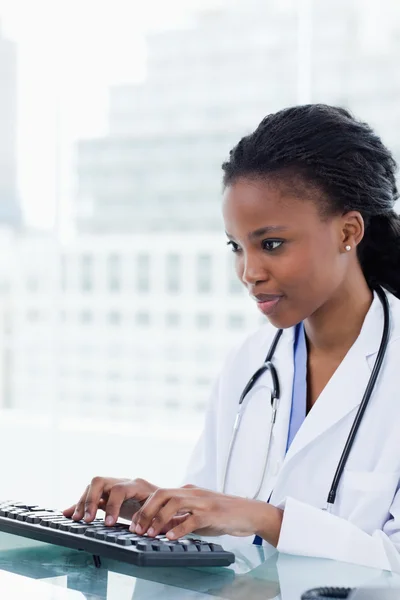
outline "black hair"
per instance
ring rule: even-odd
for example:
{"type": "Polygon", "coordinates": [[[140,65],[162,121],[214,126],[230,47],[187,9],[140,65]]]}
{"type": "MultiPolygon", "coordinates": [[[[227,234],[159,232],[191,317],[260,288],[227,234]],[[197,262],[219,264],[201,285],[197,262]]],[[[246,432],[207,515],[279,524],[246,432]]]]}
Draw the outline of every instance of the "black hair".
{"type": "Polygon", "coordinates": [[[361,212],[365,225],[365,234],[357,249],[358,257],[365,277],[371,288],[381,285],[400,298],[400,218],[393,209],[398,196],[395,176],[397,165],[392,155],[369,125],[355,119],[346,109],[320,104],[313,104],[287,108],[264,118],[254,132],[242,138],[230,152],[229,159],[223,165],[225,188],[240,178],[260,178],[270,177],[302,184],[303,189],[310,187],[321,192],[318,196],[322,213],[341,214],[353,210],[361,212]]]}

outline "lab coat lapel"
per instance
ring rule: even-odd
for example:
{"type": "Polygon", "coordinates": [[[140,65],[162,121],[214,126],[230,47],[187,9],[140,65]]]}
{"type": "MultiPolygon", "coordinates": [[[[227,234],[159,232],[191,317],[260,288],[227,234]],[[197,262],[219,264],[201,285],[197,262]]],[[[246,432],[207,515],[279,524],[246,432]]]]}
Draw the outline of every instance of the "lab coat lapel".
{"type": "Polygon", "coordinates": [[[376,296],[367,315],[359,336],[324,389],[297,433],[286,455],[283,468],[306,447],[351,412],[356,410],[360,404],[369,380],[381,338],[383,323],[382,308],[379,300],[376,296]]]}

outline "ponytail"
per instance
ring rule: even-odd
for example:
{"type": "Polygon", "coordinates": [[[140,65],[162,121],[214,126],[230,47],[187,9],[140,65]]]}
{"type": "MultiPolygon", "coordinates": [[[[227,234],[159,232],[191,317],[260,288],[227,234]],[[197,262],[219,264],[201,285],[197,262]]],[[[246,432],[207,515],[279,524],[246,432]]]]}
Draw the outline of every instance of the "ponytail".
{"type": "Polygon", "coordinates": [[[367,221],[364,237],[358,247],[358,256],[365,277],[368,283],[371,288],[380,285],[400,299],[400,216],[392,210],[387,213],[371,217],[369,223],[367,221]]]}

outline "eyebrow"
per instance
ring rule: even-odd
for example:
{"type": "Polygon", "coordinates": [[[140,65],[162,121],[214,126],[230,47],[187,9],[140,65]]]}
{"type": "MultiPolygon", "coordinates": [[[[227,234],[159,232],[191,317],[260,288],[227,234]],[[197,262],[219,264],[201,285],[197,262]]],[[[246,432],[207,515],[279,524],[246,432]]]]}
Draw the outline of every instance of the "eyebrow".
{"type": "MultiPolygon", "coordinates": [[[[247,237],[251,242],[251,240],[255,240],[264,235],[273,233],[280,232],[287,230],[287,227],[281,226],[266,226],[253,231],[249,233],[247,237]]],[[[225,232],[228,238],[233,238],[233,236],[227,232],[225,232]]]]}

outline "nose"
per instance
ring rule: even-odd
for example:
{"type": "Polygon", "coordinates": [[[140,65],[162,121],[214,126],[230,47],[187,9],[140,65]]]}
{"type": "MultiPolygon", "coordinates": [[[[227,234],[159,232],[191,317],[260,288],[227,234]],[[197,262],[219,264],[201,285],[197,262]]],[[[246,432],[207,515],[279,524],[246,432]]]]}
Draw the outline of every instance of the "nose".
{"type": "Polygon", "coordinates": [[[264,282],[269,280],[269,274],[264,263],[265,258],[258,253],[247,253],[243,258],[243,264],[242,271],[239,275],[243,283],[249,286],[254,286],[259,283],[264,282]]]}

